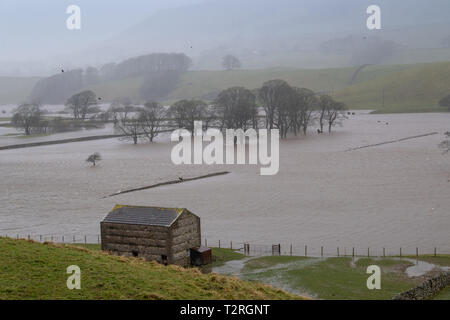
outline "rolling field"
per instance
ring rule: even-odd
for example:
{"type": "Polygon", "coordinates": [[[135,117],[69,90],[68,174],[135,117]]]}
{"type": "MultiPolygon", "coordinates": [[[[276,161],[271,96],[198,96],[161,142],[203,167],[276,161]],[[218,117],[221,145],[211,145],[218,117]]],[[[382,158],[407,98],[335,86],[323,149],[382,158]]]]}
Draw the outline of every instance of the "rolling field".
{"type": "Polygon", "coordinates": [[[115,299],[143,299],[147,300],[172,299],[297,299],[302,298],[269,286],[252,282],[246,282],[230,277],[213,274],[202,274],[196,269],[187,269],[175,266],[166,266],[137,259],[113,256],[96,250],[74,246],[50,244],[42,244],[24,240],[16,240],[0,238],[0,254],[2,258],[0,262],[0,299],[102,299],[106,300],[115,299]],[[67,277],[66,268],[71,265],[78,265],[81,270],[81,290],[69,290],[66,285],[67,277]]]}
{"type": "MultiPolygon", "coordinates": [[[[345,102],[350,109],[370,109],[380,113],[425,112],[443,112],[448,110],[438,106],[438,101],[446,95],[450,94],[450,62],[401,65],[368,66],[357,75],[353,84],[349,84],[357,67],[342,68],[312,69],[277,68],[253,70],[219,71],[189,71],[182,76],[176,89],[171,92],[164,100],[164,104],[170,104],[178,100],[195,98],[209,101],[213,100],[216,94],[222,90],[234,86],[242,86],[252,89],[258,88],[266,81],[273,79],[282,79],[295,86],[308,88],[320,93],[326,93],[334,96],[338,100],[345,102]]],[[[143,77],[136,77],[122,80],[105,82],[86,88],[92,90],[105,101],[110,101],[117,97],[126,96],[139,100],[139,90],[143,81],[143,77]]],[[[0,103],[8,103],[12,101],[24,101],[29,94],[37,78],[15,78],[12,82],[5,78],[0,78],[0,84],[7,84],[0,91],[0,103]],[[18,88],[11,90],[12,84],[18,88]]]]}

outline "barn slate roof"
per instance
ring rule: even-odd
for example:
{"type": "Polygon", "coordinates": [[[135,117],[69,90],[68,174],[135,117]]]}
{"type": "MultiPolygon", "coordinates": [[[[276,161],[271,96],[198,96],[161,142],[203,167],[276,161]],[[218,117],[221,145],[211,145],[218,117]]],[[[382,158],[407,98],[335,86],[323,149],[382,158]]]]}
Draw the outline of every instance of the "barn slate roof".
{"type": "Polygon", "coordinates": [[[106,216],[102,222],[139,225],[160,226],[168,227],[187,209],[181,208],[173,208],[151,207],[136,206],[116,205],[110,213],[106,216]]]}

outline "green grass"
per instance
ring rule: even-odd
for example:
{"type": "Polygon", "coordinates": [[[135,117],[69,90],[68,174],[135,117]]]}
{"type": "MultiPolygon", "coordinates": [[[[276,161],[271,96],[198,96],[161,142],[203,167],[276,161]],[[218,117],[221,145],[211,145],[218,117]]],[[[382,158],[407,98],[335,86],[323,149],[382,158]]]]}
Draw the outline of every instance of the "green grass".
{"type": "MultiPolygon", "coordinates": [[[[275,68],[256,70],[217,71],[191,71],[183,74],[177,88],[170,93],[164,102],[169,104],[181,99],[199,98],[197,99],[211,100],[211,95],[232,86],[242,86],[252,89],[258,88],[266,81],[273,79],[283,79],[295,86],[306,87],[319,92],[325,92],[333,95],[336,99],[344,102],[352,109],[374,109],[379,113],[422,112],[448,112],[446,108],[439,107],[438,103],[441,98],[450,93],[450,62],[425,64],[370,66],[362,70],[358,75],[354,84],[348,85],[356,68],[305,69],[283,68],[275,68]],[[384,88],[384,108],[381,96],[384,88]]],[[[127,95],[138,99],[138,90],[142,82],[142,77],[138,77],[104,84],[90,88],[98,91],[105,99],[109,100],[119,95],[127,95]]]]}
{"type": "MultiPolygon", "coordinates": [[[[422,64],[404,66],[393,73],[388,73],[375,77],[368,81],[361,81],[351,86],[344,88],[335,94],[335,98],[343,101],[353,108],[364,109],[376,109],[379,113],[408,112],[445,112],[449,109],[438,107],[439,100],[450,93],[450,62],[444,63],[422,64]],[[384,108],[382,100],[383,90],[384,88],[384,108]]],[[[377,67],[368,67],[363,73],[370,72],[371,68],[377,67]]]]}
{"type": "Polygon", "coordinates": [[[450,300],[450,287],[447,287],[433,297],[432,296],[432,300],[450,300]]]}
{"type": "MultiPolygon", "coordinates": [[[[211,100],[215,93],[233,86],[242,86],[252,89],[258,88],[266,81],[274,79],[283,79],[295,86],[309,88],[317,92],[323,92],[331,94],[338,100],[345,102],[352,109],[372,109],[379,113],[432,112],[445,112],[449,110],[438,106],[439,100],[450,93],[450,62],[439,62],[435,63],[370,66],[363,69],[356,78],[354,84],[349,84],[356,67],[319,69],[276,68],[227,71],[190,71],[182,75],[178,85],[166,98],[162,103],[169,104],[181,99],[198,99],[211,100]],[[384,107],[383,104],[383,89],[384,91],[384,107]]],[[[115,97],[128,96],[139,101],[139,90],[143,81],[143,76],[114,81],[110,81],[86,88],[94,91],[105,101],[112,101],[115,97]]],[[[23,101],[29,94],[31,90],[30,85],[34,81],[24,78],[18,78],[12,82],[22,87],[22,97],[15,102],[23,101]],[[21,79],[25,84],[17,84],[21,79]]],[[[5,91],[0,91],[0,103],[11,100],[5,91]]],[[[0,77],[0,87],[6,80],[0,77]]]]}
{"type": "MultiPolygon", "coordinates": [[[[241,278],[245,280],[263,282],[300,294],[307,295],[321,299],[391,299],[397,294],[407,290],[421,283],[424,278],[409,278],[403,271],[413,263],[393,258],[360,258],[352,265],[352,258],[347,257],[331,258],[326,259],[284,256],[269,256],[247,260],[241,272],[241,278]],[[369,265],[379,265],[382,271],[381,282],[381,290],[369,290],[366,285],[367,277],[366,270],[369,265]]],[[[434,258],[427,256],[422,259],[448,266],[450,262],[448,256],[434,258]]],[[[446,297],[446,292],[441,295],[446,297]]]]}
{"type": "Polygon", "coordinates": [[[165,266],[135,258],[129,258],[113,256],[98,250],[98,245],[90,246],[93,250],[78,245],[74,246],[68,245],[42,244],[30,241],[0,238],[0,299],[295,299],[299,297],[263,284],[246,282],[234,278],[213,274],[202,274],[196,269],[187,269],[175,266],[165,266]],[[66,268],[71,265],[78,265],[81,270],[81,290],[68,290],[66,284],[67,279],[66,268]]]}
{"type": "Polygon", "coordinates": [[[239,260],[245,258],[245,255],[230,249],[220,248],[212,248],[213,262],[212,264],[207,267],[216,267],[224,265],[226,262],[234,260],[239,260]]]}

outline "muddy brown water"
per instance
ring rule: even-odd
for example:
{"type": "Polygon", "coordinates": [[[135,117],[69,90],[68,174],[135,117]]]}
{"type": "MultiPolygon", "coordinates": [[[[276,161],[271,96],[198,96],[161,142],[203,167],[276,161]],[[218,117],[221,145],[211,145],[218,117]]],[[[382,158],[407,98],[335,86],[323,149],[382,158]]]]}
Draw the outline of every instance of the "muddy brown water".
{"type": "MultiPolygon", "coordinates": [[[[450,155],[442,155],[437,146],[450,126],[450,114],[416,114],[370,115],[365,112],[357,112],[331,135],[311,132],[307,137],[292,137],[280,144],[280,172],[274,176],[260,176],[258,166],[175,166],[170,161],[171,145],[163,137],[158,143],[134,145],[114,139],[4,151],[0,151],[0,234],[37,236],[66,235],[66,239],[88,235],[93,243],[99,231],[99,223],[116,203],[188,208],[202,218],[202,235],[212,246],[219,238],[223,244],[248,242],[253,244],[292,243],[296,248],[308,244],[310,253],[324,245],[327,250],[336,250],[337,246],[366,250],[369,246],[374,255],[385,246],[388,254],[396,254],[401,246],[405,254],[415,252],[415,247],[419,247],[421,253],[431,253],[435,246],[441,252],[450,252],[450,155]],[[229,175],[121,195],[111,198],[101,197],[119,191],[183,177],[197,176],[224,170],[231,171],[229,175]],[[345,152],[350,148],[424,134],[431,132],[439,134],[380,146],[345,152]],[[93,169],[84,161],[92,152],[100,152],[104,160],[93,169]]],[[[6,143],[3,139],[18,142],[16,137],[2,137],[0,143],[6,143]]]]}

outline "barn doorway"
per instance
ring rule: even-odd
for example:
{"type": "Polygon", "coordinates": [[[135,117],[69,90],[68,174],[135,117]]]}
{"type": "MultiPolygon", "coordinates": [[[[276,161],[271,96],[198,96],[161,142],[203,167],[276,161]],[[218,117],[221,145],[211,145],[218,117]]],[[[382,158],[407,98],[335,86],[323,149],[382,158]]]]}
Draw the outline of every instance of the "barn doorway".
{"type": "Polygon", "coordinates": [[[132,256],[134,257],[138,257],[138,251],[134,250],[132,252],[132,256]]]}

